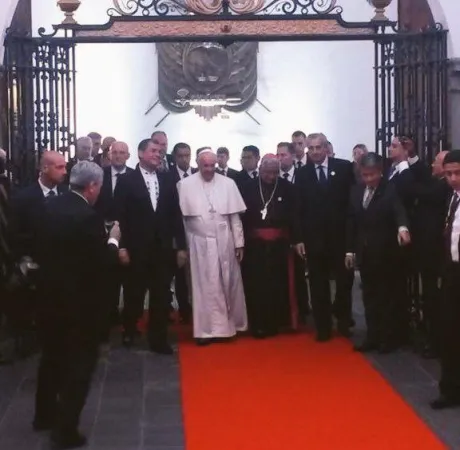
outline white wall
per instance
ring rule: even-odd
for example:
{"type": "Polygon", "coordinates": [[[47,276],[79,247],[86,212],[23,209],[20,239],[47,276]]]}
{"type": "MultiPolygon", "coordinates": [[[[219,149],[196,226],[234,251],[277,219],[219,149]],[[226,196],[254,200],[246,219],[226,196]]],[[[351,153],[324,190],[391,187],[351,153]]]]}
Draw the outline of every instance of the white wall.
{"type": "MultiPolygon", "coordinates": [[[[324,131],[333,143],[339,156],[348,157],[352,146],[359,141],[372,145],[374,137],[373,99],[372,44],[368,43],[265,43],[260,45],[259,62],[259,99],[271,109],[270,114],[258,105],[250,111],[262,124],[257,126],[246,114],[233,114],[226,120],[220,118],[208,123],[193,113],[169,116],[160,127],[169,134],[171,145],[180,140],[188,142],[195,148],[204,145],[227,145],[233,153],[232,163],[237,167],[239,151],[243,145],[252,144],[259,145],[263,152],[274,151],[277,141],[289,139],[292,130],[302,129],[306,132],[324,131]]],[[[144,112],[157,97],[155,47],[147,44],[93,45],[79,45],[77,56],[78,78],[78,127],[80,135],[94,130],[126,140],[133,150],[139,140],[149,135],[166,111],[160,105],[147,117],[144,112]]],[[[43,26],[50,30],[52,24],[60,22],[64,18],[56,6],[56,0],[33,0],[33,30],[43,26]]],[[[112,0],[83,0],[77,15],[78,23],[103,23],[107,21],[106,11],[112,4],[112,0]]],[[[343,19],[350,21],[368,21],[374,12],[365,0],[338,0],[344,9],[343,19]]],[[[4,29],[11,18],[17,0],[0,0],[0,31],[4,29]]],[[[396,16],[396,1],[388,13],[393,20],[396,16]]],[[[429,0],[435,2],[460,4],[451,0],[429,0]]]]}
{"type": "Polygon", "coordinates": [[[5,32],[12,20],[18,1],[19,0],[1,0],[0,5],[0,65],[3,60],[4,51],[3,42],[5,32]]]}

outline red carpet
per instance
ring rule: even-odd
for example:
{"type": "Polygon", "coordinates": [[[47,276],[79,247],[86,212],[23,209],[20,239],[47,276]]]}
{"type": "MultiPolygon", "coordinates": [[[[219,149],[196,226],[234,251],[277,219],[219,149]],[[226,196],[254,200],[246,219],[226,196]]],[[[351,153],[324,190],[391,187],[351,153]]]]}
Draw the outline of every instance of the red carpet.
{"type": "Polygon", "coordinates": [[[302,333],[263,341],[243,338],[234,343],[198,347],[190,341],[180,343],[180,357],[183,395],[183,405],[187,450],[357,450],[434,450],[446,448],[412,410],[362,356],[353,352],[348,342],[337,339],[327,344],[316,344],[312,337],[302,333]]]}

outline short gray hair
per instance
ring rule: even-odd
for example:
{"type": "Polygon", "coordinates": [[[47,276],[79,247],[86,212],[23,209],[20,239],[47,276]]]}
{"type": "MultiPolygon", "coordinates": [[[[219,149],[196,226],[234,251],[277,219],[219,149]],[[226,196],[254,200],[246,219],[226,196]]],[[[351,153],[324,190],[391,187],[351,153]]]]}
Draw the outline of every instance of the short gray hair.
{"type": "Polygon", "coordinates": [[[79,138],[78,138],[75,145],[77,150],[86,142],[91,148],[93,144],[91,138],[88,136],[84,136],[79,138]]]}
{"type": "Polygon", "coordinates": [[[328,142],[328,140],[324,133],[312,133],[307,136],[307,145],[310,145],[310,141],[314,139],[320,139],[322,147],[327,148],[328,142]]]}
{"type": "Polygon", "coordinates": [[[70,175],[70,179],[69,183],[72,190],[80,191],[85,189],[92,183],[98,184],[102,184],[103,178],[103,169],[95,163],[88,161],[81,161],[76,164],[72,169],[70,175]]]}
{"type": "Polygon", "coordinates": [[[383,170],[383,160],[382,156],[378,155],[379,154],[372,152],[370,152],[365,155],[359,160],[359,167],[362,168],[367,168],[369,169],[374,168],[376,169],[383,170]]]}

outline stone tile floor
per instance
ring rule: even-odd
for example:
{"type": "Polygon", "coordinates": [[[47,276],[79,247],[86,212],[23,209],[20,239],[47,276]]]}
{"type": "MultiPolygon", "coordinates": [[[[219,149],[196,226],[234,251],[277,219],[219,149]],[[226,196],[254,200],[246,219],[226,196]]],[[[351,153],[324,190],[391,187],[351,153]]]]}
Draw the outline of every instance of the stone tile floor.
{"type": "MultiPolygon", "coordinates": [[[[83,415],[81,429],[90,439],[89,450],[181,450],[185,448],[181,406],[178,358],[153,355],[146,351],[129,351],[115,347],[106,358],[101,359],[83,415]]],[[[46,434],[37,434],[31,431],[31,419],[33,415],[33,399],[36,375],[36,358],[0,368],[0,450],[45,450],[51,448],[46,434]]]]}
{"type": "MultiPolygon", "coordinates": [[[[130,351],[114,346],[109,355],[101,359],[82,419],[82,429],[90,439],[89,450],[185,450],[185,443],[181,406],[179,365],[178,358],[153,355],[144,350],[130,351]]],[[[427,403],[437,395],[438,364],[434,361],[425,361],[409,350],[403,350],[394,354],[369,356],[369,360],[374,366],[405,399],[421,417],[446,444],[447,448],[460,449],[460,410],[433,412],[427,403]]],[[[35,386],[36,358],[0,368],[0,450],[48,450],[50,446],[46,434],[33,434],[30,423],[33,413],[33,398],[35,386]]],[[[356,310],[357,324],[356,339],[360,338],[364,331],[361,305],[357,303],[356,310]]]]}

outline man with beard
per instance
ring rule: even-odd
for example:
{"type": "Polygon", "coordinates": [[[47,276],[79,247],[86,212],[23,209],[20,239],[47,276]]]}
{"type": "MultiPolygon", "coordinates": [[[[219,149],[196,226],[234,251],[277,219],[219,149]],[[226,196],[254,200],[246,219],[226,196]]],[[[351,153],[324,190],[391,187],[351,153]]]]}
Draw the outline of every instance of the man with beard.
{"type": "Polygon", "coordinates": [[[247,209],[243,217],[246,244],[245,267],[245,278],[248,312],[251,331],[255,337],[262,338],[277,334],[280,327],[289,324],[296,330],[298,323],[298,312],[295,285],[294,261],[290,246],[294,244],[301,259],[305,257],[305,250],[300,234],[298,205],[294,186],[286,180],[279,178],[280,164],[276,155],[268,154],[262,159],[259,178],[248,182],[243,189],[243,196],[247,209]]]}
{"type": "Polygon", "coordinates": [[[123,345],[129,347],[133,345],[136,332],[137,321],[142,315],[146,291],[149,291],[149,315],[148,338],[150,350],[156,353],[169,355],[174,353],[168,342],[168,324],[169,316],[171,272],[171,261],[174,253],[173,244],[175,243],[177,251],[177,264],[182,267],[186,261],[184,229],[179,207],[176,185],[171,175],[160,170],[162,155],[162,147],[147,138],[138,145],[139,164],[135,170],[120,177],[115,190],[115,204],[123,238],[120,244],[120,263],[126,267],[126,277],[124,285],[124,299],[123,322],[124,328],[123,345]]]}

